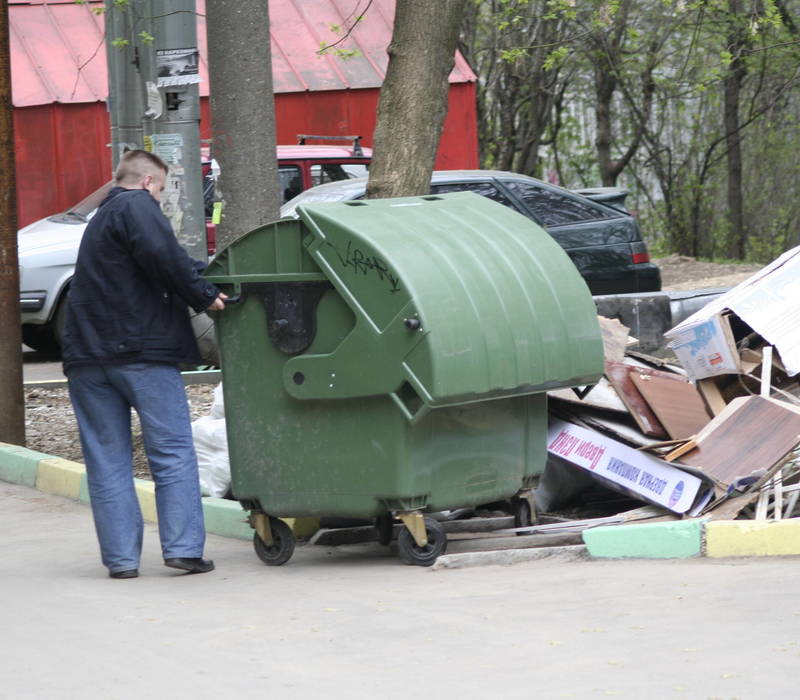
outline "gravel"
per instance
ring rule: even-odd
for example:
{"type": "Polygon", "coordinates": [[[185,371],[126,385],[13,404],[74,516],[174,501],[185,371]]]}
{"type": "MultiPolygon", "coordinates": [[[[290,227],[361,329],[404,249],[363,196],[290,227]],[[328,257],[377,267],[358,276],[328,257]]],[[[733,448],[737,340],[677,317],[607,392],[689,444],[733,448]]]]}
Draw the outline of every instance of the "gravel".
{"type": "MultiPolygon", "coordinates": [[[[47,389],[39,388],[25,388],[26,412],[26,435],[28,448],[37,451],[82,463],[83,457],[75,418],[66,388],[47,389]]],[[[213,402],[214,384],[188,386],[186,389],[192,420],[208,414],[213,402]]],[[[132,410],[132,436],[134,448],[134,473],[136,477],[147,479],[151,478],[143,448],[141,429],[136,413],[132,410]]]]}
{"type": "MultiPolygon", "coordinates": [[[[83,461],[76,423],[66,389],[27,388],[25,392],[27,448],[78,462],[83,461]]],[[[654,260],[661,269],[664,290],[689,290],[693,289],[735,286],[763,266],[756,264],[720,264],[697,261],[685,256],[672,255],[654,260]]],[[[187,388],[187,395],[193,420],[209,413],[213,398],[214,385],[192,385],[187,388]]],[[[141,431],[135,412],[133,412],[132,431],[134,450],[134,472],[137,477],[149,479],[150,475],[143,449],[141,431]]]]}

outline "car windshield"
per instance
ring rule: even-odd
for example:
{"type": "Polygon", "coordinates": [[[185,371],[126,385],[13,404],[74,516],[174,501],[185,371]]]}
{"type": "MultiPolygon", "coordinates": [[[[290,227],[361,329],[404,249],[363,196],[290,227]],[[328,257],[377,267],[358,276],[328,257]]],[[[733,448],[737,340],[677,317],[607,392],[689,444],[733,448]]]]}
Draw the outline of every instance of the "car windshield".
{"type": "Polygon", "coordinates": [[[105,198],[113,185],[113,181],[109,181],[96,190],[79,202],[64,212],[48,217],[51,221],[61,222],[66,219],[78,220],[83,222],[87,222],[96,210],[99,205],[105,198]]]}
{"type": "Polygon", "coordinates": [[[300,193],[281,207],[280,212],[281,217],[297,217],[296,210],[299,205],[323,202],[338,202],[362,197],[367,183],[365,178],[356,178],[318,186],[300,193]]]}

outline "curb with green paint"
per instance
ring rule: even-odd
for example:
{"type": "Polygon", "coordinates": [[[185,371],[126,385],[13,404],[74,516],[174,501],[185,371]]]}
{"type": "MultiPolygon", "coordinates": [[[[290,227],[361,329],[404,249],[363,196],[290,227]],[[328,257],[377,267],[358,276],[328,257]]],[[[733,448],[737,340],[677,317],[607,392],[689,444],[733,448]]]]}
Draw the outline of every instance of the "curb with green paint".
{"type": "MultiPolygon", "coordinates": [[[[88,504],[89,496],[84,465],[14,445],[0,442],[0,480],[28,486],[49,494],[70,498],[88,504]]],[[[210,534],[241,539],[251,539],[254,534],[247,521],[247,515],[238,502],[219,498],[203,497],[203,507],[206,530],[210,534]]],[[[156,523],[154,484],[150,481],[135,478],[136,491],[144,519],[156,523]]],[[[314,518],[285,518],[286,522],[290,525],[297,536],[308,537],[318,529],[318,520],[314,518]]]]}
{"type": "MultiPolygon", "coordinates": [[[[590,556],[598,558],[659,558],[782,556],[800,555],[800,517],[781,521],[711,521],[703,519],[597,527],[583,531],[583,539],[590,556]]],[[[0,442],[0,480],[28,486],[44,492],[88,503],[89,499],[85,469],[81,464],[10,444],[0,442]]],[[[253,531],[247,522],[247,514],[236,501],[207,497],[202,500],[206,529],[210,534],[241,539],[251,539],[253,531]]],[[[155,522],[156,514],[153,482],[136,479],[135,484],[144,519],[155,522]]],[[[310,536],[319,527],[316,518],[286,518],[297,536],[310,536]]]]}
{"type": "Polygon", "coordinates": [[[711,521],[706,518],[666,522],[597,527],[583,531],[583,539],[591,556],[599,558],[687,558],[703,556],[715,558],[724,557],[781,556],[800,555],[800,517],[779,521],[711,521]]]}
{"type": "Polygon", "coordinates": [[[608,558],[684,558],[700,556],[702,552],[703,534],[702,520],[686,520],[680,521],[607,526],[588,529],[583,532],[583,538],[590,554],[595,557],[608,558]]]}

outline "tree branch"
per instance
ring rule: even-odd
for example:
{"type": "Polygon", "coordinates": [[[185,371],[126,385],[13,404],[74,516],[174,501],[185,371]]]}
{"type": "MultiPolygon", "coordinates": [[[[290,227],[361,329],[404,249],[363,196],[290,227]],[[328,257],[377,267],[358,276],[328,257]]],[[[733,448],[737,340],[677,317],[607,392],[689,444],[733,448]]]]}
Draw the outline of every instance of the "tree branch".
{"type": "MultiPolygon", "coordinates": [[[[367,4],[363,11],[359,13],[359,14],[355,21],[348,27],[344,35],[335,42],[323,46],[315,52],[319,55],[322,55],[330,49],[335,47],[347,40],[358,25],[358,17],[361,17],[368,11],[374,0],[368,0],[367,4]]],[[[345,17],[345,24],[355,13],[354,9],[346,19],[345,17]]]]}

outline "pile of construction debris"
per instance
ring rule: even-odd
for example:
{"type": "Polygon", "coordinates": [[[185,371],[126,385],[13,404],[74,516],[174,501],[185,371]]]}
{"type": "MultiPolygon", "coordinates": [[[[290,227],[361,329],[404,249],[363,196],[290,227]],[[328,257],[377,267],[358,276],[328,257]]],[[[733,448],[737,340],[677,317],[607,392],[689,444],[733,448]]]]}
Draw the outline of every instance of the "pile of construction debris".
{"type": "Polygon", "coordinates": [[[645,517],[784,518],[800,515],[797,505],[800,483],[800,248],[793,249],[664,334],[677,361],[672,363],[634,351],[636,341],[617,320],[601,319],[606,359],[604,376],[595,386],[550,392],[551,419],[548,440],[548,465],[536,494],[538,508],[548,510],[595,482],[657,507],[646,511],[645,517]]]}

